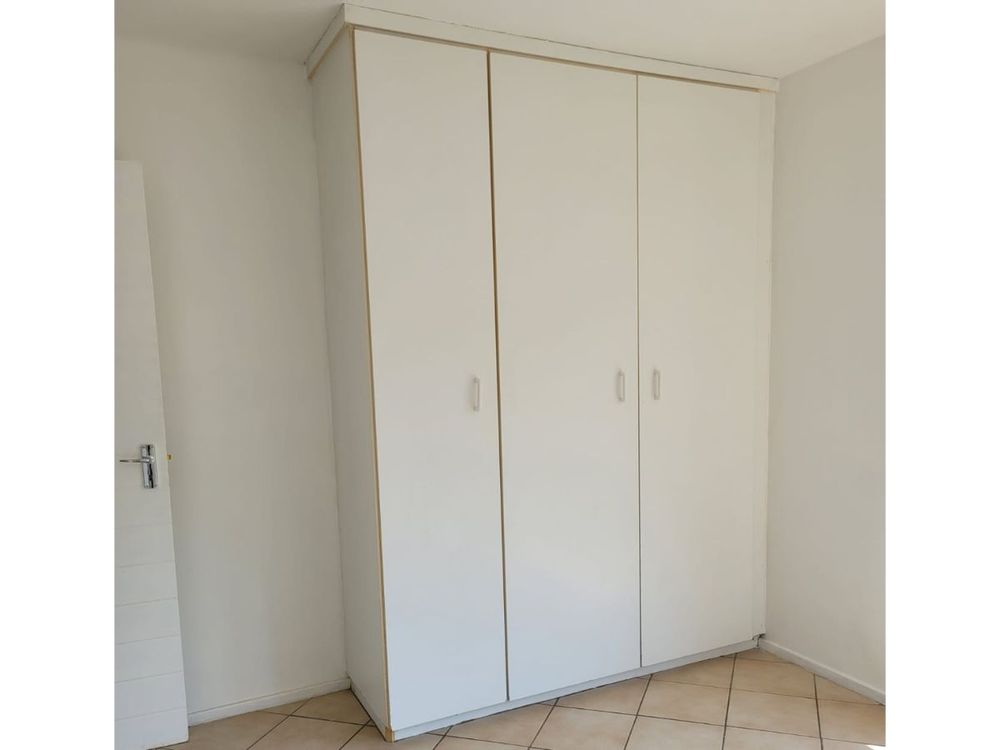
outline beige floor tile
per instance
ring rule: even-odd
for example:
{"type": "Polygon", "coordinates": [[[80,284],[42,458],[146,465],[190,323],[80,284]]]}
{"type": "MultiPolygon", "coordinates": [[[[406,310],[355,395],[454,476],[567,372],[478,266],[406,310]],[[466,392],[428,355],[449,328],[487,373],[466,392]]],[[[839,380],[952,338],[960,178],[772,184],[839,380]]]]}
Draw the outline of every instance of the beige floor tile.
{"type": "Polygon", "coordinates": [[[338,750],[353,736],[358,732],[360,726],[353,724],[290,716],[254,745],[255,750],[338,750]]]}
{"type": "Polygon", "coordinates": [[[728,714],[728,725],[738,727],[803,735],[814,737],[819,737],[815,700],[808,698],[742,691],[733,689],[731,696],[728,714]]]}
{"type": "Polygon", "coordinates": [[[869,743],[860,743],[846,742],[837,740],[823,739],[823,750],[870,750],[873,748],[880,748],[885,746],[869,743]]]}
{"type": "Polygon", "coordinates": [[[262,709],[268,712],[286,715],[291,715],[307,701],[302,700],[264,709],[262,709]]]}
{"type": "Polygon", "coordinates": [[[839,685],[827,679],[818,676],[816,678],[817,696],[819,699],[834,700],[839,701],[875,705],[876,701],[839,685]]]}
{"type": "Polygon", "coordinates": [[[723,728],[719,726],[639,716],[636,721],[627,745],[627,750],[719,750],[723,736],[723,728]]]}
{"type": "Polygon", "coordinates": [[[702,661],[676,668],[656,673],[651,676],[653,680],[729,688],[733,672],[734,659],[731,655],[702,661]]]}
{"type": "Polygon", "coordinates": [[[545,722],[533,746],[550,750],[623,750],[635,718],[629,715],[571,708],[564,708],[556,705],[545,722]]]}
{"type": "Polygon", "coordinates": [[[866,744],[885,745],[885,711],[883,706],[877,704],[869,705],[827,700],[819,700],[820,723],[824,739],[828,738],[866,744]]]}
{"type": "Polygon", "coordinates": [[[735,689],[758,692],[764,692],[812,698],[815,696],[814,677],[812,673],[794,664],[749,659],[737,660],[734,672],[732,687],[735,689]]]}
{"type": "MultiPolygon", "coordinates": [[[[394,748],[401,750],[432,750],[442,738],[437,735],[424,734],[411,738],[399,740],[394,743],[387,743],[382,737],[377,728],[371,727],[364,727],[344,746],[342,750],[387,750],[394,748]]],[[[324,746],[323,750],[328,750],[324,746]]]]}
{"type": "Polygon", "coordinates": [[[447,732],[449,736],[528,746],[539,730],[552,708],[546,705],[535,704],[455,725],[447,732]]]}
{"type": "Polygon", "coordinates": [[[699,722],[720,725],[724,725],[729,691],[722,688],[665,682],[651,682],[639,710],[639,714],[649,716],[699,722]]]}
{"type": "Polygon", "coordinates": [[[725,744],[723,750],[821,750],[820,738],[808,737],[732,727],[726,729],[725,744]]]}
{"type": "Polygon", "coordinates": [[[560,706],[614,712],[635,715],[638,709],[648,682],[648,678],[636,678],[596,688],[560,698],[556,704],[560,706]]]}
{"type": "Polygon", "coordinates": [[[524,750],[521,746],[461,738],[445,737],[437,747],[436,750],[524,750]]]}
{"type": "Polygon", "coordinates": [[[350,690],[344,690],[310,699],[302,706],[295,711],[294,715],[299,716],[366,725],[370,718],[367,713],[350,690]]]}
{"type": "Polygon", "coordinates": [[[760,648],[756,648],[737,653],[737,659],[747,659],[765,661],[783,662],[784,660],[760,648]]]}
{"type": "Polygon", "coordinates": [[[446,735],[451,726],[447,726],[439,729],[432,730],[427,733],[429,734],[446,735]]]}
{"type": "Polygon", "coordinates": [[[244,750],[286,718],[281,715],[258,711],[191,727],[188,742],[172,746],[184,750],[244,750]]]}

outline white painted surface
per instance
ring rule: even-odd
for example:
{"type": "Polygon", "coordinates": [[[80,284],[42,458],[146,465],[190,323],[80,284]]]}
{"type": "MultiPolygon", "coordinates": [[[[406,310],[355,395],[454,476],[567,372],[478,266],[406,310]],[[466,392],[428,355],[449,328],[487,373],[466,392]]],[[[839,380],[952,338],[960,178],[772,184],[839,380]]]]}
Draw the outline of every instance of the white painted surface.
{"type": "Polygon", "coordinates": [[[168,3],[150,2],[146,0],[115,0],[115,23],[118,34],[209,50],[223,51],[289,62],[301,62],[313,47],[342,4],[336,0],[172,0],[168,3]]]}
{"type": "MultiPolygon", "coordinates": [[[[764,0],[749,3],[744,0],[615,0],[545,0],[391,0],[359,0],[352,4],[479,28],[677,62],[771,76],[782,76],[885,33],[885,3],[875,0],[764,0]]],[[[178,43],[224,49],[303,62],[341,5],[330,0],[177,0],[159,4],[145,0],[116,0],[117,24],[120,31],[178,43]]]]}
{"type": "Polygon", "coordinates": [[[491,58],[507,598],[510,698],[517,698],[639,667],[637,442],[635,80],[633,75],[497,54],[491,58]],[[625,401],[616,394],[619,371],[625,374],[625,401]]]}
{"type": "Polygon", "coordinates": [[[493,263],[486,52],[361,31],[355,36],[373,367],[384,578],[389,692],[392,726],[407,726],[497,703],[506,699],[505,648],[493,284],[493,263]]]}
{"type": "Polygon", "coordinates": [[[353,35],[342,34],[331,49],[326,64],[312,82],[323,239],[325,297],[333,415],[343,586],[347,667],[353,690],[377,724],[383,728],[388,725],[388,715],[379,528],[367,290],[355,94],[353,35]]]}
{"type": "MultiPolygon", "coordinates": [[[[300,66],[177,48],[120,38],[117,46],[116,156],[144,164],[167,430],[174,459],[170,467],[178,586],[189,710],[192,714],[345,678],[328,369],[325,340],[316,169],[309,90],[300,66]]],[[[135,605],[122,622],[161,617],[147,605],[135,605]]]]}
{"type": "Polygon", "coordinates": [[[773,343],[772,350],[767,639],[884,693],[885,688],[884,517],[884,40],[877,40],[783,80],[777,108],[774,219],[773,343]]]}
{"type": "Polygon", "coordinates": [[[642,662],[660,662],[753,637],[754,558],[753,509],[765,500],[755,492],[757,400],[766,397],[766,379],[757,378],[757,347],[768,324],[767,306],[759,304],[757,285],[761,269],[767,270],[768,256],[759,249],[757,233],[760,141],[760,97],[758,93],[640,76],[638,80],[639,184],[639,321],[641,450],[642,662]]]}
{"type": "Polygon", "coordinates": [[[136,458],[141,444],[153,443],[156,459],[157,487],[144,489],[140,465],[115,463],[115,555],[116,577],[115,602],[115,746],[117,750],[139,750],[187,740],[186,701],[179,631],[170,504],[170,487],[164,421],[159,352],[142,169],[137,162],[115,162],[115,458],[136,458]]]}

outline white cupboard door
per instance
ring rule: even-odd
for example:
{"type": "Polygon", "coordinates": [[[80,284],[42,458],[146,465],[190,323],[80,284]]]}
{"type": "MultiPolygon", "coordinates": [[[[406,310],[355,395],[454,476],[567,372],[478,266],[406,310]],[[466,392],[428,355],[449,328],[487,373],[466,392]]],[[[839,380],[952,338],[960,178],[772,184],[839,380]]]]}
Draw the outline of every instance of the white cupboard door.
{"type": "Polygon", "coordinates": [[[395,730],[504,701],[506,690],[489,138],[487,62],[485,51],[358,30],[355,39],[381,522],[390,723],[395,730]]]}
{"type": "Polygon", "coordinates": [[[639,667],[637,403],[635,75],[500,54],[491,54],[494,179],[510,696],[514,699],[639,667]]]}
{"type": "Polygon", "coordinates": [[[767,310],[758,292],[759,279],[766,278],[767,258],[757,239],[760,97],[754,92],[639,76],[638,80],[641,518],[643,664],[651,664],[750,639],[752,632],[754,545],[755,461],[762,460],[756,440],[757,399],[766,397],[766,379],[759,378],[757,348],[767,341],[767,310]]]}
{"type": "Polygon", "coordinates": [[[115,603],[115,750],[139,750],[183,742],[188,738],[187,707],[182,655],[160,367],[142,167],[136,162],[115,161],[115,603]],[[143,445],[153,446],[146,456],[152,463],[139,463],[143,445]]]}

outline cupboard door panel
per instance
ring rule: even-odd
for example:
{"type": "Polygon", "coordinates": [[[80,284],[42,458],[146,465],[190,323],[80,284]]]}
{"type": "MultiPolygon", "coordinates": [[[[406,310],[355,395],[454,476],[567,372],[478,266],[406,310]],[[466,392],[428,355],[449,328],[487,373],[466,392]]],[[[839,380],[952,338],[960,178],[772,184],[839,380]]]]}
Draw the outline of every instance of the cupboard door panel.
{"type": "Polygon", "coordinates": [[[487,61],[483,51],[358,30],[356,54],[381,521],[390,719],[396,729],[502,702],[506,696],[489,139],[487,61]]]}
{"type": "Polygon", "coordinates": [[[635,79],[634,75],[491,53],[494,178],[510,698],[518,698],[639,667],[638,575],[637,374],[635,79]]]}
{"type": "Polygon", "coordinates": [[[757,93],[640,76],[638,81],[639,137],[639,270],[643,664],[651,664],[745,640],[754,635],[752,622],[754,551],[755,464],[764,459],[758,438],[759,398],[766,398],[766,375],[760,378],[758,348],[767,342],[768,312],[759,292],[760,279],[767,277],[767,259],[757,240],[760,100],[757,93]]]}

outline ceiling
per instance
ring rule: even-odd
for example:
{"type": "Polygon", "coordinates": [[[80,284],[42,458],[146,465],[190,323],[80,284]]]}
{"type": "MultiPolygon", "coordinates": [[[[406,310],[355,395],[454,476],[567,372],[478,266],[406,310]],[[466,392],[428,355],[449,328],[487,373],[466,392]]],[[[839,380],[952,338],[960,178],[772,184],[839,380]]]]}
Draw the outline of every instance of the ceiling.
{"type": "MultiPolygon", "coordinates": [[[[504,32],[673,61],[768,76],[780,77],[885,34],[884,0],[354,0],[354,4],[504,32]]],[[[338,0],[116,0],[117,31],[121,34],[147,37],[169,43],[232,51],[278,59],[304,61],[341,4],[338,0]]]]}

